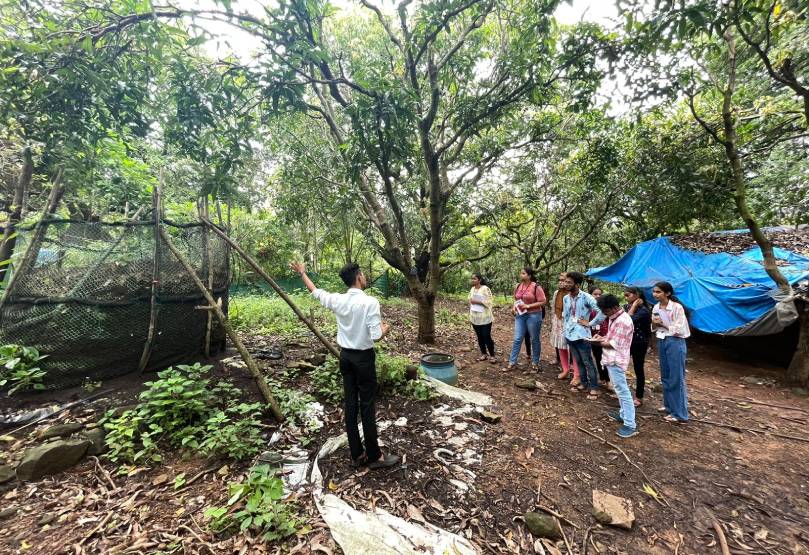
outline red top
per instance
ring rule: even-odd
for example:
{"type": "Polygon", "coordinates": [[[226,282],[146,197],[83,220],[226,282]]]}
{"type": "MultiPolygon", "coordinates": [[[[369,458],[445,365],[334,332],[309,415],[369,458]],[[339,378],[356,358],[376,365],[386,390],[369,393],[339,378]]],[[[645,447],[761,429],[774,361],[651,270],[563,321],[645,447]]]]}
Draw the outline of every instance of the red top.
{"type": "MultiPolygon", "coordinates": [[[[546,302],[546,297],[544,291],[541,286],[532,282],[526,285],[521,282],[516,287],[514,295],[515,300],[521,300],[526,304],[532,304],[538,302],[546,302]]],[[[542,306],[530,308],[527,312],[532,313],[541,312],[542,306]]]]}

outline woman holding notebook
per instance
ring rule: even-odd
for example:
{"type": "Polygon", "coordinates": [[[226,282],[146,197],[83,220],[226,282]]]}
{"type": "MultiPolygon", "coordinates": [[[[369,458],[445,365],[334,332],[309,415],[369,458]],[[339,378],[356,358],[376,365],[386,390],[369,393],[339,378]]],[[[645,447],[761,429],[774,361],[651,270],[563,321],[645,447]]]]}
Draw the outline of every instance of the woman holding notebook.
{"type": "Polygon", "coordinates": [[[468,297],[470,305],[470,321],[476,334],[481,354],[477,361],[484,361],[488,358],[492,363],[496,362],[494,350],[494,342],[491,333],[493,320],[492,305],[492,293],[485,280],[480,273],[474,272],[471,281],[472,286],[468,297]]]}
{"type": "Polygon", "coordinates": [[[542,287],[536,283],[534,270],[527,266],[520,271],[520,281],[515,289],[514,296],[515,301],[511,311],[515,317],[515,327],[513,347],[509,360],[508,369],[514,369],[524,337],[528,334],[531,338],[532,354],[532,369],[539,371],[540,352],[541,348],[540,337],[540,330],[542,322],[542,308],[546,303],[546,297],[542,287]]]}

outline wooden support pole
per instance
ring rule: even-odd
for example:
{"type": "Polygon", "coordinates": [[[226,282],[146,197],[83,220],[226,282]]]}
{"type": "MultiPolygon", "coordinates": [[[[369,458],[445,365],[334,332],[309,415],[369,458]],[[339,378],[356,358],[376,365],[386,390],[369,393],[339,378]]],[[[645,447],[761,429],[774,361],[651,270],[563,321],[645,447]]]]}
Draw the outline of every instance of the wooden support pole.
{"type": "Polygon", "coordinates": [[[226,234],[206,218],[202,218],[203,222],[208,226],[239,254],[248,264],[251,268],[259,274],[289,306],[300,320],[304,322],[307,326],[323,344],[335,357],[339,358],[339,351],[335,345],[329,340],[318,330],[310,319],[308,319],[296,304],[259,265],[255,260],[251,257],[226,234]]]}
{"type": "Polygon", "coordinates": [[[279,406],[260,370],[237,334],[229,323],[224,313],[199,277],[186,257],[176,248],[168,235],[163,228],[159,226],[159,234],[163,242],[181,264],[192,279],[197,287],[201,292],[243,359],[254,378],[260,391],[265,399],[269,404],[274,416],[280,423],[284,419],[279,406]]]}
{"type": "Polygon", "coordinates": [[[153,348],[157,319],[157,296],[159,291],[160,281],[160,267],[161,261],[160,250],[160,237],[158,231],[161,225],[162,211],[162,198],[161,198],[163,178],[163,173],[161,169],[157,186],[153,190],[153,225],[154,241],[153,258],[150,294],[150,309],[146,340],[144,346],[137,368],[138,372],[142,372],[146,369],[153,348]]]}
{"type": "MultiPolygon", "coordinates": [[[[206,262],[206,267],[207,287],[210,292],[213,292],[213,264],[210,235],[210,231],[207,225],[204,229],[204,258],[206,262]]],[[[211,341],[212,331],[213,313],[209,311],[206,320],[206,330],[204,348],[204,355],[209,358],[211,354],[211,341]]],[[[201,209],[202,213],[205,218],[209,218],[209,208],[208,197],[206,193],[201,209]]]]}
{"type": "Polygon", "coordinates": [[[14,270],[0,299],[0,309],[4,305],[17,280],[18,276],[26,274],[35,264],[40,252],[41,245],[48,228],[48,218],[56,211],[64,193],[64,188],[62,180],[64,175],[64,170],[60,168],[57,172],[52,182],[52,187],[40,220],[36,225],[22,258],[20,262],[14,270]]]}

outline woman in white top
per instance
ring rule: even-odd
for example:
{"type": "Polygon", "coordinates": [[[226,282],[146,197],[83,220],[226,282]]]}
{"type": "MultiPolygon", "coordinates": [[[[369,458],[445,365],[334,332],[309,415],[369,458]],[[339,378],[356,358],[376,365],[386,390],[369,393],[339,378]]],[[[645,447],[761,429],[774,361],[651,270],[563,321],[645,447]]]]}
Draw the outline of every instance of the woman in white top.
{"type": "Polygon", "coordinates": [[[492,293],[485,280],[480,273],[474,272],[471,278],[472,287],[469,294],[470,312],[470,321],[476,334],[481,354],[477,361],[484,361],[488,358],[491,363],[497,362],[494,349],[494,342],[491,333],[493,320],[492,305],[492,293]]]}
{"type": "Polygon", "coordinates": [[[665,421],[675,423],[688,421],[688,406],[685,374],[686,356],[686,339],[691,335],[684,307],[675,296],[672,285],[667,282],[659,282],[654,285],[652,292],[654,297],[658,302],[654,305],[652,313],[652,328],[658,339],[658,348],[664,403],[662,410],[666,412],[665,421]]]}

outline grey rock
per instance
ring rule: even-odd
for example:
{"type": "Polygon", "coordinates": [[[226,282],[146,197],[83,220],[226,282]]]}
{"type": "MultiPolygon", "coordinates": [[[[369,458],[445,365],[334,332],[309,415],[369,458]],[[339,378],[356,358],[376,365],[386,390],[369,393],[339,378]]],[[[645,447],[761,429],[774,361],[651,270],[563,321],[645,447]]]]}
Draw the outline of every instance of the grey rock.
{"type": "Polygon", "coordinates": [[[490,423],[498,423],[502,420],[502,415],[491,412],[492,411],[482,410],[479,414],[484,421],[490,423]]]}
{"type": "Polygon", "coordinates": [[[62,424],[57,424],[45,429],[37,435],[37,438],[41,440],[69,436],[83,429],[84,425],[80,423],[66,423],[62,424]]]}
{"type": "Polygon", "coordinates": [[[44,525],[51,524],[57,517],[57,513],[44,513],[38,521],[37,524],[40,525],[44,525]]]}
{"type": "Polygon", "coordinates": [[[15,470],[11,467],[7,465],[0,465],[0,484],[7,482],[11,480],[15,477],[15,470]]]}
{"type": "Polygon", "coordinates": [[[419,370],[418,366],[412,365],[407,365],[405,369],[406,373],[406,380],[414,380],[418,378],[419,374],[419,370]]]}
{"type": "Polygon", "coordinates": [[[742,378],[742,381],[747,384],[754,385],[762,384],[763,383],[763,379],[755,376],[746,376],[742,378]]]}
{"type": "Polygon", "coordinates": [[[532,380],[515,380],[514,385],[521,389],[532,390],[532,391],[537,389],[536,381],[532,380]]]}
{"type": "Polygon", "coordinates": [[[82,437],[90,441],[90,446],[89,446],[86,454],[89,456],[96,456],[104,453],[107,447],[105,441],[105,432],[103,428],[99,427],[86,430],[82,435],[82,437]]]}
{"type": "Polygon", "coordinates": [[[23,458],[16,470],[17,478],[22,481],[36,480],[48,475],[55,474],[71,467],[80,461],[86,453],[91,443],[88,439],[69,439],[51,442],[28,449],[24,453],[23,458]]]}
{"type": "Polygon", "coordinates": [[[632,502],[630,500],[623,498],[598,490],[593,490],[592,494],[593,514],[599,523],[627,529],[631,529],[635,519],[632,502]]]}
{"type": "Polygon", "coordinates": [[[18,507],[14,506],[4,507],[0,512],[0,520],[14,516],[18,511],[18,507]]]}
{"type": "Polygon", "coordinates": [[[548,515],[533,512],[529,512],[524,515],[524,519],[527,527],[531,534],[537,537],[548,538],[548,539],[557,540],[562,538],[561,531],[554,518],[548,515]]]}
{"type": "Polygon", "coordinates": [[[326,355],[322,353],[315,353],[309,358],[309,362],[313,365],[317,367],[325,364],[326,360],[326,355]]]}
{"type": "Polygon", "coordinates": [[[791,388],[791,392],[796,395],[801,396],[805,396],[803,397],[809,396],[809,389],[796,387],[795,388],[791,388]]]}

